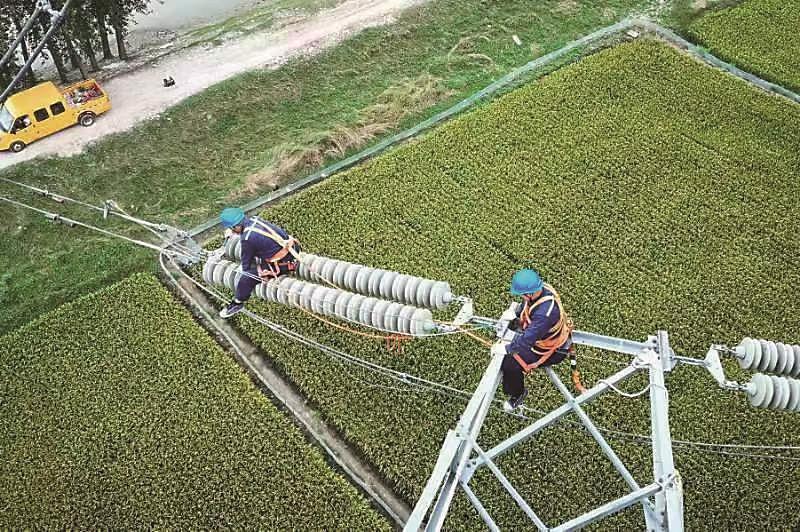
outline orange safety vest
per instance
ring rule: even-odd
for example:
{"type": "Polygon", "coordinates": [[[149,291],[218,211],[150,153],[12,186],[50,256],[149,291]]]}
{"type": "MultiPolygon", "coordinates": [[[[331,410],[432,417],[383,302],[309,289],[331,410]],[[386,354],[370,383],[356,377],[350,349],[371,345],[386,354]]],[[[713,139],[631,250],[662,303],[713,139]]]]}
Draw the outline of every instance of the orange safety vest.
{"type": "Polygon", "coordinates": [[[572,320],[567,317],[558,294],[549,284],[543,285],[552,295],[541,297],[531,304],[526,301],[519,319],[521,327],[523,331],[530,325],[532,312],[542,304],[550,303],[551,307],[548,311],[549,316],[554,306],[558,308],[560,316],[558,322],[550,329],[545,337],[536,341],[532,347],[532,351],[540,357],[536,362],[529,364],[518,354],[512,355],[526,374],[543,364],[562,345],[567,341],[574,327],[572,320]]]}

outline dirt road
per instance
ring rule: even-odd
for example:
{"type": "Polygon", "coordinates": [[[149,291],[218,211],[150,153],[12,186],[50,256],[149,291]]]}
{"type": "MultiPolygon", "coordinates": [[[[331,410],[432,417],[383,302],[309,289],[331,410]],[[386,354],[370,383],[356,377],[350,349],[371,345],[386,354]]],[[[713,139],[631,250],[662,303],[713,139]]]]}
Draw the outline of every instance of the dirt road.
{"type": "Polygon", "coordinates": [[[71,155],[82,152],[87,145],[109,134],[126,131],[139,122],[155,116],[184,99],[230,77],[257,68],[276,68],[293,57],[314,52],[332,45],[365,28],[390,23],[394,15],[406,8],[421,3],[426,0],[349,0],[332,9],[323,11],[309,18],[284,27],[273,33],[260,33],[227,42],[221,46],[190,48],[168,56],[154,64],[113,78],[104,85],[114,101],[112,111],[100,117],[94,126],[87,128],[76,126],[30,145],[21,153],[0,152],[0,169],[38,156],[71,155]],[[176,86],[167,89],[162,87],[162,79],[170,74],[176,81],[176,86]]]}

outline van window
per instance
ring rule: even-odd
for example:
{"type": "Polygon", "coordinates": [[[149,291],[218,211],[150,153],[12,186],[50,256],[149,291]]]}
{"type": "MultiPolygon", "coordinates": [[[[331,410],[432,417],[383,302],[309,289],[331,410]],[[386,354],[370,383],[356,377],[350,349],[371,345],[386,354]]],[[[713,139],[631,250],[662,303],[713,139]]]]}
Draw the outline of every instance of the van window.
{"type": "Polygon", "coordinates": [[[65,112],[65,108],[63,104],[64,103],[58,102],[54,104],[50,105],[51,115],[56,116],[64,112],[65,112]]]}
{"type": "Polygon", "coordinates": [[[26,129],[27,127],[31,125],[31,121],[28,115],[24,115],[17,118],[12,129],[12,133],[18,131],[26,129]]]}
{"type": "Polygon", "coordinates": [[[35,110],[34,115],[36,119],[38,123],[46,120],[49,118],[49,114],[45,108],[35,110]]]}

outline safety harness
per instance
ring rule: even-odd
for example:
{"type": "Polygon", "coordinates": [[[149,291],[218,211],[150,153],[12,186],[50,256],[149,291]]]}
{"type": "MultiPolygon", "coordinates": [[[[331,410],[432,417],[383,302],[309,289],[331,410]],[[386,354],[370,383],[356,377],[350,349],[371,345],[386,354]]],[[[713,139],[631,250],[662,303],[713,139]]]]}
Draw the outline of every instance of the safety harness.
{"type": "Polygon", "coordinates": [[[253,231],[275,242],[282,247],[280,250],[268,258],[257,258],[258,275],[263,278],[276,278],[280,276],[283,268],[290,272],[295,271],[300,257],[294,247],[299,243],[295,238],[290,236],[288,239],[284,239],[268,224],[256,217],[251,217],[251,223],[244,231],[242,237],[244,240],[248,240],[253,231]],[[288,260],[284,260],[290,255],[292,256],[288,260]]]}
{"type": "MultiPolygon", "coordinates": [[[[549,284],[543,285],[552,295],[541,297],[532,303],[526,301],[519,318],[520,326],[523,331],[530,325],[532,313],[540,306],[549,303],[550,305],[546,314],[548,317],[556,306],[559,312],[559,320],[547,333],[545,337],[536,341],[532,347],[532,352],[540,357],[536,362],[529,364],[518,354],[512,355],[526,374],[537,368],[549,359],[569,338],[574,327],[572,320],[567,317],[558,294],[549,284]]],[[[569,350],[571,361],[574,354],[574,349],[570,345],[569,350]]]]}

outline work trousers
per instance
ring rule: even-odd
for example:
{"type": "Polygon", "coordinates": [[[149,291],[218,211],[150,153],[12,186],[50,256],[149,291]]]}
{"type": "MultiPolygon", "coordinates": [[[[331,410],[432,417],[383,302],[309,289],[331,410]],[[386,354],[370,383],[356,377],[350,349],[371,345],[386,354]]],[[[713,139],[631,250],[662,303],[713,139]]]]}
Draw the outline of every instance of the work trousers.
{"type": "MultiPolygon", "coordinates": [[[[524,372],[518,361],[514,358],[513,354],[507,354],[504,359],[502,365],[503,388],[505,393],[511,397],[517,397],[523,393],[524,387],[524,372]]],[[[562,347],[553,353],[540,367],[545,367],[554,365],[564,360],[569,354],[568,348],[562,347]]],[[[522,359],[528,364],[536,363],[541,357],[531,352],[521,355],[522,359]]]]}

